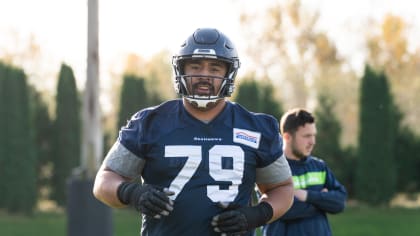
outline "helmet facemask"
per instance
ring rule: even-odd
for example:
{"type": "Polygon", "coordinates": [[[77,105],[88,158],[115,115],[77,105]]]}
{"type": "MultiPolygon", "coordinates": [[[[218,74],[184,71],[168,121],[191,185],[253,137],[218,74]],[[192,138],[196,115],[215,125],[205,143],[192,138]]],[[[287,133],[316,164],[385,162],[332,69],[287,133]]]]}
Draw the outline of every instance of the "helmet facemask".
{"type": "Polygon", "coordinates": [[[182,86],[186,92],[182,94],[190,103],[199,108],[207,108],[211,103],[215,103],[219,100],[224,98],[225,96],[222,95],[227,83],[225,77],[220,77],[201,75],[184,75],[180,77],[181,88],[182,86]]]}
{"type": "Polygon", "coordinates": [[[226,97],[230,96],[234,89],[233,85],[233,81],[229,75],[231,70],[230,65],[224,61],[223,62],[227,67],[227,72],[224,77],[211,75],[199,75],[201,74],[193,75],[184,73],[184,68],[185,62],[189,59],[185,59],[176,66],[174,66],[176,72],[178,72],[175,80],[175,86],[178,94],[180,94],[190,102],[194,106],[201,109],[210,108],[212,104],[216,104],[220,100],[224,99],[226,97]]]}
{"type": "Polygon", "coordinates": [[[196,30],[181,46],[180,50],[172,59],[172,63],[175,75],[175,89],[177,93],[181,95],[197,108],[201,109],[205,109],[210,107],[226,97],[230,97],[234,89],[234,80],[240,65],[236,50],[231,41],[224,35],[215,29],[204,28],[196,30]],[[227,72],[225,76],[221,77],[202,75],[186,75],[184,72],[184,65],[187,60],[194,60],[197,59],[212,59],[224,62],[227,66],[227,72]],[[204,81],[202,85],[204,89],[202,90],[192,87],[197,82],[191,83],[193,78],[204,81]],[[221,84],[219,88],[216,88],[215,84],[221,84]],[[205,92],[206,88],[210,91],[205,92]]]}

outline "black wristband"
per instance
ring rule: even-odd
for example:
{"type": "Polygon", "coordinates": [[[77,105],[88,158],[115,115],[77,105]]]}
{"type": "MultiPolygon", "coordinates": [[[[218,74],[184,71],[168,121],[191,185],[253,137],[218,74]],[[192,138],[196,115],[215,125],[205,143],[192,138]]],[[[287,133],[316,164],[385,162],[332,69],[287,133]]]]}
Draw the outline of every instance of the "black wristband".
{"type": "Polygon", "coordinates": [[[135,188],[136,187],[134,183],[127,182],[123,182],[118,186],[117,191],[117,196],[121,203],[122,203],[126,205],[130,203],[130,198],[131,194],[135,188]]]}
{"type": "Polygon", "coordinates": [[[273,216],[273,209],[269,203],[265,202],[261,202],[257,205],[252,207],[248,207],[240,209],[240,211],[242,211],[246,217],[248,222],[248,228],[251,229],[261,226],[267,223],[273,216]]]}
{"type": "Polygon", "coordinates": [[[262,225],[265,224],[270,221],[273,216],[273,210],[272,206],[268,203],[264,201],[257,205],[257,206],[259,210],[261,219],[263,222],[259,225],[257,227],[262,225]]]}

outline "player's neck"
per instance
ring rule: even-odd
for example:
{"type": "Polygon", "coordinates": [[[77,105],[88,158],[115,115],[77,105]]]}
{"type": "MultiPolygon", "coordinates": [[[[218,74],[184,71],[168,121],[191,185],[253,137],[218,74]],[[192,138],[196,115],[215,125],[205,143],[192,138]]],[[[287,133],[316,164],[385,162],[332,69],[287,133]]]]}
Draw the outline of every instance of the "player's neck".
{"type": "Polygon", "coordinates": [[[222,100],[218,101],[216,105],[210,109],[206,110],[202,110],[198,109],[192,105],[187,101],[183,101],[185,109],[187,110],[189,114],[190,114],[197,119],[202,121],[206,123],[210,122],[212,120],[222,111],[226,104],[226,102],[223,98],[222,100]]]}

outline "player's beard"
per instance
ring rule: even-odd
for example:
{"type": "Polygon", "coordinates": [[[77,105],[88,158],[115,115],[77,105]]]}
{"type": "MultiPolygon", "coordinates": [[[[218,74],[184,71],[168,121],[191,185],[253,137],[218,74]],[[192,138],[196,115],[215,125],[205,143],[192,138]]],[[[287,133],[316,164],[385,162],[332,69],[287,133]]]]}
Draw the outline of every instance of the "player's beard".
{"type": "Polygon", "coordinates": [[[214,87],[212,83],[203,81],[204,82],[198,82],[192,85],[192,92],[194,96],[215,96],[216,92],[214,87]],[[207,87],[207,91],[203,92],[200,88],[203,87],[207,87]]]}
{"type": "MultiPolygon", "coordinates": [[[[200,81],[191,85],[191,90],[194,97],[198,96],[201,97],[208,97],[215,96],[216,94],[215,88],[212,82],[204,81],[200,81]],[[205,88],[207,89],[202,89],[205,88]],[[202,91],[205,90],[207,91],[202,91]]],[[[216,102],[208,102],[206,106],[207,107],[200,107],[195,104],[192,105],[197,109],[201,111],[207,111],[212,109],[223,99],[218,99],[214,101],[216,102]]]]}
{"type": "Polygon", "coordinates": [[[195,76],[187,76],[183,77],[183,83],[187,90],[188,95],[186,96],[186,100],[191,104],[192,108],[203,112],[211,110],[223,101],[224,101],[224,97],[220,97],[220,91],[223,81],[221,81],[218,83],[215,82],[216,79],[223,79],[216,77],[215,78],[208,76],[195,76]],[[205,107],[198,104],[199,100],[207,101],[205,107]],[[198,79],[200,78],[192,79],[196,77],[204,77],[204,79],[198,79]],[[218,86],[214,86],[218,84],[218,86]]]}

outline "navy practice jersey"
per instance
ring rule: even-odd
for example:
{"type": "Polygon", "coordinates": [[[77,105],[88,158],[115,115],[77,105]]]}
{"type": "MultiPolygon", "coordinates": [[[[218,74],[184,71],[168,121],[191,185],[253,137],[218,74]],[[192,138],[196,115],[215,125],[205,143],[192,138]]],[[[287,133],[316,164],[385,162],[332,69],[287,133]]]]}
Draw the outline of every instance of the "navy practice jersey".
{"type": "Polygon", "coordinates": [[[278,133],[278,121],[270,115],[250,113],[238,104],[228,102],[222,112],[211,122],[205,123],[194,118],[184,108],[181,100],[172,100],[155,107],[143,110],[135,114],[125,127],[121,129],[118,141],[107,156],[108,160],[107,167],[122,175],[133,178],[140,174],[145,183],[168,188],[175,193],[171,198],[174,202],[174,210],[167,216],[158,219],[154,219],[147,216],[143,218],[142,235],[189,235],[193,236],[218,235],[211,226],[211,218],[220,213],[224,210],[217,203],[231,203],[237,206],[246,206],[250,204],[250,197],[256,182],[265,183],[274,183],[283,181],[290,177],[290,169],[282,153],[282,143],[278,133]],[[140,159],[143,167],[138,169],[140,159]]]}

